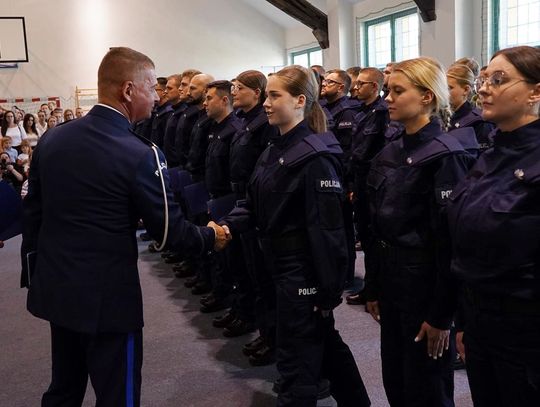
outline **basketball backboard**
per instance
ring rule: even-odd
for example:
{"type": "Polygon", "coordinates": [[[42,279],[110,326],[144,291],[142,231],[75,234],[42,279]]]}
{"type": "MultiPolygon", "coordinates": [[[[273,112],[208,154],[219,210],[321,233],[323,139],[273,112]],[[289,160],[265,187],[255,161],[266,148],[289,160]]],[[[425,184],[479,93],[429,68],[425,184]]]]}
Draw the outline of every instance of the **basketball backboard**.
{"type": "Polygon", "coordinates": [[[11,63],[28,62],[28,52],[26,36],[25,21],[24,17],[0,17],[0,64],[7,63],[11,63]]]}

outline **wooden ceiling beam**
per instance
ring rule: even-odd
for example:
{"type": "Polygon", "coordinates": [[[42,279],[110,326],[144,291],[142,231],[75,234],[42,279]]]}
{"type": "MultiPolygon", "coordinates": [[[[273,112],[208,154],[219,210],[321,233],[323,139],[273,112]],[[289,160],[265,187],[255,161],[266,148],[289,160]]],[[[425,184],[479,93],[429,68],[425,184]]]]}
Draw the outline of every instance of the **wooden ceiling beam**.
{"type": "Polygon", "coordinates": [[[278,8],[293,18],[299,21],[313,30],[314,35],[323,49],[328,48],[329,47],[328,34],[328,16],[306,0],[268,0],[266,1],[278,8]]]}

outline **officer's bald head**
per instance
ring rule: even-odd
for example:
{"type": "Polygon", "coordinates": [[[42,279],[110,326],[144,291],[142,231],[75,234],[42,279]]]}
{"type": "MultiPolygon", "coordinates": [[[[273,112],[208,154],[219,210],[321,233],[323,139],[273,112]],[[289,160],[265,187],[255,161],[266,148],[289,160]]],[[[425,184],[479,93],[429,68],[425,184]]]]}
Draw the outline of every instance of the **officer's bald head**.
{"type": "Polygon", "coordinates": [[[145,55],[132,49],[125,47],[116,47],[111,49],[104,57],[98,69],[98,95],[105,95],[119,88],[127,81],[139,81],[147,70],[156,68],[153,61],[145,55]]]}
{"type": "Polygon", "coordinates": [[[189,94],[188,92],[190,102],[197,105],[202,105],[204,99],[204,95],[206,88],[208,84],[214,81],[214,79],[211,75],[202,73],[194,76],[191,80],[189,88],[189,94]]]}

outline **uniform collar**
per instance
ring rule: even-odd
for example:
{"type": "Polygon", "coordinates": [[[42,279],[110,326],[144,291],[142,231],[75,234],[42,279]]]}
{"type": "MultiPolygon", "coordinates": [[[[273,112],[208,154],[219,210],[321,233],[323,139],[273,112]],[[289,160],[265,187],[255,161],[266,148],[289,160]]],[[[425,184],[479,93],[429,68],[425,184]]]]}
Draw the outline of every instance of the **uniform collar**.
{"type": "Polygon", "coordinates": [[[494,136],[494,142],[495,146],[503,146],[513,148],[523,147],[531,144],[536,145],[540,144],[540,119],[538,119],[528,124],[509,132],[504,132],[500,130],[497,130],[494,136]]]}
{"type": "Polygon", "coordinates": [[[131,124],[129,120],[121,113],[116,109],[111,107],[111,106],[99,103],[94,106],[89,112],[88,115],[93,116],[98,116],[102,118],[107,119],[113,122],[117,125],[123,128],[127,129],[131,129],[131,124]]]}
{"type": "Polygon", "coordinates": [[[239,112],[238,117],[243,118],[246,122],[250,122],[251,121],[260,114],[264,111],[262,104],[258,104],[251,109],[249,111],[245,112],[242,110],[239,112]]]}
{"type": "Polygon", "coordinates": [[[290,146],[298,142],[307,136],[313,133],[310,129],[305,119],[296,126],[285,134],[272,139],[273,145],[280,150],[285,149],[290,146]]]}
{"type": "Polygon", "coordinates": [[[439,135],[443,132],[442,131],[439,120],[433,119],[417,132],[411,135],[405,134],[405,129],[402,137],[403,145],[406,150],[412,150],[439,135]]]}
{"type": "Polygon", "coordinates": [[[452,121],[454,122],[464,117],[470,113],[473,109],[473,107],[471,103],[467,101],[464,102],[454,113],[452,117],[452,121]]]}

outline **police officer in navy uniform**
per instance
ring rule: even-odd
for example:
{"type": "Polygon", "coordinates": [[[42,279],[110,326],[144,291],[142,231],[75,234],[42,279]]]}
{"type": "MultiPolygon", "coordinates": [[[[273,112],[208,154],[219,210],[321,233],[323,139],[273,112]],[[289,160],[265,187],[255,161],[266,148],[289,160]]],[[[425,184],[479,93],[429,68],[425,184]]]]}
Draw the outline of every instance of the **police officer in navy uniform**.
{"type": "Polygon", "coordinates": [[[373,250],[374,264],[366,270],[366,293],[368,310],[381,326],[381,351],[383,382],[390,406],[436,406],[453,407],[453,374],[452,363],[455,355],[449,334],[457,301],[457,285],[449,276],[450,247],[446,223],[445,207],[452,190],[459,180],[463,178],[474,159],[466,152],[455,138],[442,131],[441,121],[433,116],[440,115],[444,121],[450,114],[448,107],[448,92],[445,73],[437,61],[429,58],[419,58],[401,62],[395,66],[389,80],[389,94],[387,100],[391,119],[401,121],[405,128],[404,134],[397,140],[388,144],[374,159],[367,180],[370,209],[370,226],[377,243],[373,250]]]}
{"type": "Polygon", "coordinates": [[[151,126],[150,140],[161,149],[163,149],[163,145],[166,125],[169,117],[172,113],[173,109],[166,93],[167,78],[160,77],[157,78],[158,84],[156,89],[159,99],[159,101],[155,109],[155,113],[153,116],[151,126]]]}
{"type": "Polygon", "coordinates": [[[461,64],[454,64],[447,70],[447,78],[449,86],[450,102],[450,106],[454,112],[450,121],[449,131],[470,127],[474,129],[479,153],[484,151],[491,147],[492,142],[490,135],[494,128],[493,124],[486,121],[482,118],[481,111],[472,105],[471,101],[474,91],[475,76],[471,69],[467,65],[461,64]]]}
{"type": "Polygon", "coordinates": [[[256,225],[266,264],[274,280],[277,300],[277,367],[282,379],[277,406],[315,407],[317,402],[317,383],[321,376],[329,378],[331,394],[340,406],[369,406],[370,402],[352,354],[335,329],[332,311],[340,303],[348,265],[345,227],[342,214],[343,193],[340,155],[342,151],[332,133],[325,132],[325,117],[317,102],[318,86],[310,70],[297,66],[290,66],[269,77],[267,88],[267,98],[264,104],[270,123],[277,126],[281,134],[261,156],[248,186],[248,199],[245,208],[236,208],[223,220],[234,236],[256,225]]]}
{"type": "MultiPolygon", "coordinates": [[[[371,254],[372,235],[369,229],[369,208],[366,181],[371,161],[386,143],[385,134],[389,121],[388,108],[385,101],[380,96],[383,84],[383,74],[376,68],[364,68],[359,71],[356,81],[353,86],[357,99],[363,102],[360,112],[354,117],[354,133],[352,143],[352,150],[349,165],[354,183],[353,192],[354,218],[356,229],[356,236],[364,253],[364,263],[368,268],[371,254]]],[[[366,303],[362,290],[346,296],[347,304],[357,305],[366,303]]]]}
{"type": "MultiPolygon", "coordinates": [[[[266,76],[259,71],[249,70],[239,74],[236,78],[232,92],[233,98],[233,108],[238,109],[237,115],[242,119],[242,129],[235,134],[231,142],[230,159],[230,167],[231,187],[237,198],[238,205],[244,205],[246,198],[246,188],[259,157],[269,144],[271,139],[278,135],[277,127],[270,125],[263,106],[267,81],[266,76]]],[[[243,353],[248,356],[251,364],[256,365],[265,365],[275,362],[275,291],[271,277],[265,270],[263,255],[257,243],[256,230],[252,229],[240,236],[242,243],[241,250],[248,276],[239,276],[237,310],[233,309],[221,318],[235,318],[237,313],[246,314],[253,313],[260,335],[243,347],[243,353]]]]}
{"type": "Polygon", "coordinates": [[[169,103],[171,104],[172,112],[168,117],[165,127],[163,139],[163,149],[169,168],[177,167],[179,163],[175,147],[176,129],[177,123],[187,106],[186,102],[187,98],[185,83],[183,86],[182,81],[187,81],[188,85],[190,79],[185,79],[193,72],[189,71],[186,71],[182,74],[177,74],[169,76],[167,81],[165,93],[169,103]]]}
{"type": "Polygon", "coordinates": [[[50,322],[52,343],[52,381],[42,400],[42,406],[81,406],[89,375],[96,394],[97,406],[140,406],[143,318],[141,289],[137,269],[136,229],[138,220],[142,218],[150,234],[159,241],[166,237],[169,245],[183,252],[201,253],[223,244],[225,235],[219,226],[198,228],[187,222],[166,187],[168,183],[163,155],[130,130],[130,124],[149,116],[156,100],[154,64],[147,56],[128,48],[112,48],[105,56],[98,70],[98,104],[84,117],[49,130],[35,150],[29,181],[29,191],[24,203],[24,228],[21,252],[23,268],[21,283],[28,288],[28,310],[34,315],[50,322]],[[166,205],[169,222],[165,226],[166,205]]]}
{"type": "Polygon", "coordinates": [[[494,123],[498,129],[494,137],[494,146],[482,154],[466,178],[453,191],[448,210],[453,247],[452,272],[464,282],[464,334],[458,336],[458,347],[465,361],[474,406],[481,407],[505,406],[528,407],[540,405],[540,166],[540,122],[539,118],[540,94],[540,49],[522,46],[498,51],[492,58],[484,76],[479,81],[479,93],[483,103],[482,118],[494,123]],[[459,346],[463,336],[464,349],[459,346]]]}

